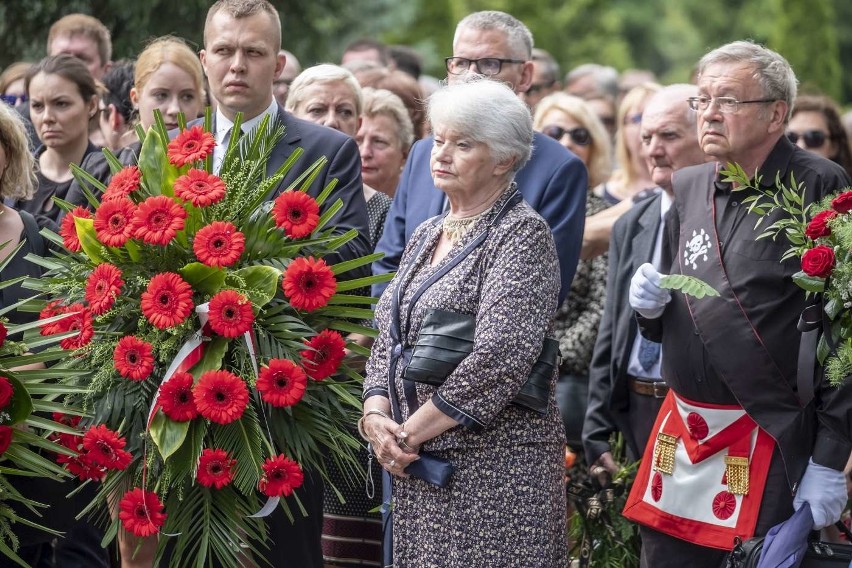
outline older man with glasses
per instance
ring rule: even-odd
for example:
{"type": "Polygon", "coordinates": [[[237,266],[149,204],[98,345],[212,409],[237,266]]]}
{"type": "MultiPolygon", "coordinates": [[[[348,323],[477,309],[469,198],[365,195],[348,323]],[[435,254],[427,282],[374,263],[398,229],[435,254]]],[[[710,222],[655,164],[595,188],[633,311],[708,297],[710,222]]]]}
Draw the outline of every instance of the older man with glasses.
{"type": "Polygon", "coordinates": [[[789,214],[775,210],[757,227],[758,214],[749,209],[747,199],[761,192],[777,192],[776,179],[790,188],[794,179],[805,187],[804,206],[851,184],[848,176],[838,165],[795,146],[784,136],[796,94],[796,76],[783,56],[753,43],[739,40],[706,54],[698,65],[698,94],[687,99],[696,116],[699,145],[715,161],[674,172],[674,206],[668,216],[663,246],[672,262],[659,270],[697,277],[713,286],[721,295],[697,299],[661,288],[659,271],[651,264],[641,265],[633,277],[628,296],[646,338],[662,342],[662,377],[670,389],[659,413],[625,509],[625,516],[642,524],[642,566],[719,568],[737,539],[761,535],[808,503],[816,530],[837,521],[847,499],[843,469],[851,451],[849,385],[835,389],[819,374],[814,382],[814,356],[800,356],[799,316],[806,306],[806,294],[791,281],[800,264],[794,259],[782,260],[791,244],[784,239],[757,239],[767,226],[789,214]],[[751,187],[734,187],[721,172],[727,164],[737,164],[752,178],[751,187]]]}
{"type": "MultiPolygon", "coordinates": [[[[560,303],[566,296],[578,262],[584,222],[587,173],[582,162],[557,142],[543,134],[535,133],[533,157],[517,174],[516,181],[526,201],[540,213],[549,224],[555,240],[559,257],[562,287],[560,303]]],[[[509,14],[495,11],[471,13],[458,24],[453,43],[453,55],[445,59],[450,84],[471,79],[471,75],[480,75],[507,83],[519,96],[528,91],[533,79],[532,36],[525,25],[509,14]]],[[[429,218],[441,213],[446,207],[444,194],[435,188],[430,172],[429,158],[434,139],[426,138],[413,146],[390,210],[383,235],[375,251],[385,253],[385,257],[373,264],[374,273],[379,274],[396,270],[405,246],[416,227],[429,218]]],[[[386,285],[376,285],[372,291],[379,296],[386,285]]]]}

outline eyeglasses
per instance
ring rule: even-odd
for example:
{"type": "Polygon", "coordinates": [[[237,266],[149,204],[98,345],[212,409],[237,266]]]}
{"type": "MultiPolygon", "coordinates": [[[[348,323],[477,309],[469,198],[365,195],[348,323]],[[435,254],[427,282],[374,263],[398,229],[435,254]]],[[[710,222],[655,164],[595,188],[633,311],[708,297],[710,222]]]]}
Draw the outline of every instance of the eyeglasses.
{"type": "Polygon", "coordinates": [[[733,114],[739,111],[739,105],[748,104],[769,103],[774,102],[778,99],[761,99],[740,101],[733,97],[715,97],[700,96],[696,97],[691,97],[687,99],[688,104],[690,109],[696,111],[704,111],[712,104],[716,105],[722,113],[729,114],[733,114]]]}
{"type": "Polygon", "coordinates": [[[571,129],[567,129],[554,125],[544,126],[542,130],[543,134],[556,140],[561,140],[564,135],[568,134],[573,142],[578,145],[583,146],[591,144],[591,136],[589,130],[584,127],[578,127],[571,129]]]}
{"type": "Polygon", "coordinates": [[[826,133],[820,130],[808,130],[800,134],[789,130],[786,134],[791,143],[796,144],[800,138],[802,138],[806,147],[810,149],[822,147],[829,137],[826,133]]]}
{"type": "Polygon", "coordinates": [[[18,104],[22,104],[28,101],[28,98],[26,94],[20,95],[0,95],[0,98],[7,104],[11,106],[17,106],[18,104]]]}
{"type": "Polygon", "coordinates": [[[524,60],[493,58],[470,59],[461,57],[447,57],[445,60],[447,72],[456,75],[460,75],[469,71],[472,65],[475,65],[479,73],[488,77],[499,74],[504,63],[511,63],[520,64],[525,62],[524,60]]]}
{"type": "Polygon", "coordinates": [[[623,119],[623,125],[640,125],[642,118],[642,113],[634,113],[626,115],[623,119]]]}

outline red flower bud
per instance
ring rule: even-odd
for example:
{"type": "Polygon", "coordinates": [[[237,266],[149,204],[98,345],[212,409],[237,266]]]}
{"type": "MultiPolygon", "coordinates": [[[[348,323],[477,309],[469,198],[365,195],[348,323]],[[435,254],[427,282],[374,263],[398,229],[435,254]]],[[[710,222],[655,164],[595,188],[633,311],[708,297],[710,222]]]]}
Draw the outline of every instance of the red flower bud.
{"type": "Polygon", "coordinates": [[[839,213],[846,213],[852,210],[852,191],[847,191],[842,193],[833,199],[831,204],[833,209],[839,213]]]}
{"type": "Polygon", "coordinates": [[[820,237],[830,236],[831,230],[828,224],[829,221],[837,216],[837,212],[830,209],[821,212],[814,216],[808,225],[805,231],[806,236],[814,240],[820,237]]]}

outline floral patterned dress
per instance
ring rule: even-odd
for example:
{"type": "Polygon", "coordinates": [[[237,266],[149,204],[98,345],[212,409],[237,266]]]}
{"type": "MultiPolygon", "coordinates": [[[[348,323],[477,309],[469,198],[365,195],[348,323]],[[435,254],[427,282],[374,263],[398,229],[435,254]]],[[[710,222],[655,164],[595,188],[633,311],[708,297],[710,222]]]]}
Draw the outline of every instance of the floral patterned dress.
{"type": "MultiPolygon", "coordinates": [[[[562,568],[567,565],[566,516],[562,461],[564,434],[553,394],[545,417],[510,404],[537,358],[555,310],[560,283],[554,243],[546,222],[525,203],[518,203],[494,226],[485,241],[419,297],[412,307],[409,325],[402,324],[402,337],[409,346],[414,344],[427,309],[435,308],[476,315],[476,332],[473,351],[438,388],[417,383],[419,405],[431,400],[462,423],[424,444],[422,449],[449,460],[456,468],[449,485],[442,489],[413,477],[393,479],[393,559],[396,568],[525,566],[562,568]]],[[[399,286],[403,287],[399,312],[407,314],[414,290],[448,262],[492,221],[514,191],[509,189],[435,268],[429,262],[442,231],[438,220],[427,221],[416,230],[404,254],[397,277],[388,287],[377,306],[376,317],[380,333],[367,366],[365,397],[387,393],[390,385],[397,391],[404,420],[409,414],[402,388],[401,366],[389,383],[391,296],[399,286]]]]}

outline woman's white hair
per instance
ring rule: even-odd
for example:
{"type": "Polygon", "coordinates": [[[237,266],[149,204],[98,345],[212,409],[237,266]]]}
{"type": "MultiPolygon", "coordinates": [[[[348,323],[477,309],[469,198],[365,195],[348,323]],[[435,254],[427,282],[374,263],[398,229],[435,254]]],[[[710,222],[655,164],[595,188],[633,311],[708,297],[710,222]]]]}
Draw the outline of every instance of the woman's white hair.
{"type": "Polygon", "coordinates": [[[518,172],[531,157],[533,136],[532,119],[529,109],[506,84],[486,79],[479,79],[454,84],[440,89],[431,95],[428,102],[428,116],[434,132],[438,127],[448,128],[460,133],[474,141],[484,143],[498,162],[514,159],[513,171],[518,172]]]}
{"type": "Polygon", "coordinates": [[[320,64],[306,69],[295,78],[290,86],[285,105],[285,111],[294,112],[304,102],[305,90],[308,86],[319,83],[341,82],[350,88],[355,99],[356,113],[360,118],[363,105],[363,101],[361,88],[356,78],[348,69],[332,64],[320,64]]]}

